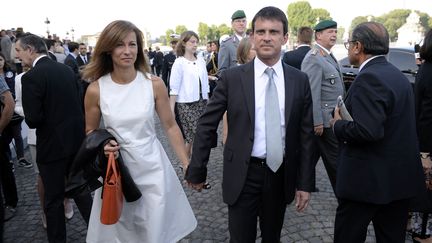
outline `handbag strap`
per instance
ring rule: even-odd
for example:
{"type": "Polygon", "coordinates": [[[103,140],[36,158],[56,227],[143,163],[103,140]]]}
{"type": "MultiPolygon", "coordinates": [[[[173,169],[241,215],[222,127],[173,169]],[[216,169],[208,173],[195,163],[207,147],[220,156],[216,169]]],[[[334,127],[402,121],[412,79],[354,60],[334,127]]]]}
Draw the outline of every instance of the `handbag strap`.
{"type": "Polygon", "coordinates": [[[114,152],[109,152],[109,154],[107,168],[105,179],[106,181],[108,178],[109,173],[111,170],[114,175],[116,179],[117,177],[118,179],[118,175],[116,163],[114,152]]]}

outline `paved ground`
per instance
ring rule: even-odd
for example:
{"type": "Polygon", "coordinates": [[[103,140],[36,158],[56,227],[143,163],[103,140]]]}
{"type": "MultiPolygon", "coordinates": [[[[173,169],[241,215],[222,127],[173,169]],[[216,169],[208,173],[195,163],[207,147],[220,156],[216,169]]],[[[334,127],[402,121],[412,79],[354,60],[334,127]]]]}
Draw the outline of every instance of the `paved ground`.
{"type": "MultiPolygon", "coordinates": [[[[317,168],[317,187],[321,190],[317,193],[313,193],[311,202],[305,213],[296,213],[293,205],[288,205],[283,228],[281,242],[333,242],[333,230],[336,202],[323,165],[319,162],[317,168]]],[[[221,187],[222,159],[222,147],[219,146],[212,151],[209,164],[209,173],[208,180],[211,184],[212,188],[201,193],[185,188],[187,194],[198,221],[198,226],[195,231],[179,242],[184,243],[209,243],[228,242],[227,215],[227,207],[222,201],[221,187]]],[[[18,210],[16,216],[5,224],[4,243],[38,243],[47,242],[46,232],[42,226],[41,219],[41,212],[35,186],[35,175],[32,169],[27,169],[20,167],[16,167],[16,178],[19,194],[18,210]]],[[[68,242],[85,242],[86,226],[75,205],[75,216],[67,222],[67,230],[68,242]]],[[[158,136],[166,149],[169,156],[180,177],[182,177],[178,164],[164,134],[160,132],[158,136]]],[[[366,242],[374,242],[374,233],[370,226],[366,242]]],[[[260,242],[259,234],[256,242],[260,242]]]]}

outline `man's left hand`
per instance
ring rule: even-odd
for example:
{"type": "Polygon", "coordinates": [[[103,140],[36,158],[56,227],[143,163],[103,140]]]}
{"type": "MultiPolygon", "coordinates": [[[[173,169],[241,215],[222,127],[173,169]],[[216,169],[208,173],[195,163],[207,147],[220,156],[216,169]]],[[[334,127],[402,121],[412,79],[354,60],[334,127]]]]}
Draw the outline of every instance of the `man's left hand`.
{"type": "Polygon", "coordinates": [[[307,208],[310,198],[310,192],[301,191],[297,191],[296,194],[296,202],[295,207],[296,205],[296,210],[299,212],[305,212],[303,211],[307,208]]]}

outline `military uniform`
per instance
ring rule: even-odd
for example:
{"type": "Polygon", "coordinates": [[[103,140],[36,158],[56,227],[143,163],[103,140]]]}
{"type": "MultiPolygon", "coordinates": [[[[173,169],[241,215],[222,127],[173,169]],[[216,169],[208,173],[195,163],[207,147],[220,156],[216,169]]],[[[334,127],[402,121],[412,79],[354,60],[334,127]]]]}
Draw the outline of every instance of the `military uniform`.
{"type": "MultiPolygon", "coordinates": [[[[338,142],[330,127],[330,120],[332,117],[332,113],[337,103],[337,97],[341,95],[344,98],[345,90],[340,66],[334,56],[319,45],[315,45],[306,55],[301,65],[301,70],[308,75],[310,84],[313,103],[313,114],[314,126],[323,125],[324,127],[323,134],[317,138],[318,151],[314,151],[317,160],[322,157],[326,170],[333,188],[335,188],[336,180],[336,163],[338,151],[338,142]]],[[[315,31],[320,31],[329,28],[336,28],[336,22],[326,20],[321,22],[315,27],[315,31]]]]}
{"type": "MultiPolygon", "coordinates": [[[[234,34],[220,44],[220,48],[218,54],[218,76],[220,76],[220,73],[224,70],[231,67],[237,66],[238,63],[237,58],[237,49],[239,45],[240,39],[239,41],[238,37],[234,34]]],[[[233,22],[236,19],[246,18],[246,16],[243,10],[238,10],[233,13],[233,14],[231,18],[233,22]]]]}
{"type": "Polygon", "coordinates": [[[218,62],[219,66],[218,73],[219,75],[222,70],[232,67],[237,66],[237,49],[240,41],[234,33],[233,35],[229,37],[229,38],[222,42],[218,55],[218,62]]]}

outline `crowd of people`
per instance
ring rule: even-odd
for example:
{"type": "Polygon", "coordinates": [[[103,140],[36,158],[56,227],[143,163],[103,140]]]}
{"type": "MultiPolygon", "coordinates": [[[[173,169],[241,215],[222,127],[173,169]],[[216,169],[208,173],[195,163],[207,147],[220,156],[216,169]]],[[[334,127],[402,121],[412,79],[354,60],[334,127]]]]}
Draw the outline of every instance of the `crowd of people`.
{"type": "Polygon", "coordinates": [[[365,22],[356,26],[345,44],[351,64],[359,67],[359,73],[349,89],[345,89],[340,65],[331,50],[337,40],[337,21],[324,19],[312,27],[299,27],[297,49],[282,54],[282,47],[288,42],[288,22],[285,12],[275,7],[263,7],[252,19],[251,31],[247,31],[247,19],[244,10],[236,10],[231,17],[233,35],[222,41],[208,41],[205,55],[198,55],[199,35],[193,31],[186,31],[171,41],[172,51],[164,55],[157,46],[154,51],[144,49],[143,34],[133,23],[123,20],[113,21],[104,28],[93,51],[84,43],[70,42],[62,43],[54,39],[45,39],[22,30],[1,32],[0,73],[0,185],[0,242],[2,237],[3,224],[15,215],[19,198],[14,173],[14,164],[10,143],[14,141],[18,166],[35,169],[36,184],[41,206],[41,216],[49,242],[66,242],[65,218],[73,217],[72,198],[88,227],[86,242],[177,242],[193,231],[198,223],[181,184],[182,179],[194,190],[210,189],[207,179],[207,167],[211,150],[221,141],[223,149],[222,197],[228,208],[228,226],[230,242],[255,242],[259,224],[262,242],[280,242],[286,207],[294,201],[297,211],[304,213],[311,199],[311,193],[319,190],[315,184],[315,166],[321,157],[338,204],[335,214],[334,242],[365,242],[368,226],[372,221],[377,242],[404,242],[407,230],[416,242],[432,242],[432,196],[431,127],[432,123],[432,30],[427,33],[420,50],[419,69],[416,79],[414,91],[405,76],[384,58],[389,50],[389,33],[381,23],[365,22]],[[85,137],[102,130],[112,135],[100,148],[102,158],[112,152],[123,161],[142,196],[131,202],[126,199],[120,219],[113,225],[101,224],[102,188],[95,189],[93,198],[89,191],[69,195],[66,191],[70,178],[70,167],[85,137]],[[178,177],[163,147],[156,136],[155,119],[156,114],[182,167],[184,178],[178,177]],[[27,137],[31,155],[30,163],[25,157],[21,127],[23,119],[30,129],[27,137]],[[222,138],[218,139],[218,125],[223,125],[222,138]]]}

